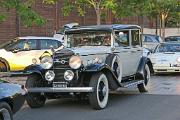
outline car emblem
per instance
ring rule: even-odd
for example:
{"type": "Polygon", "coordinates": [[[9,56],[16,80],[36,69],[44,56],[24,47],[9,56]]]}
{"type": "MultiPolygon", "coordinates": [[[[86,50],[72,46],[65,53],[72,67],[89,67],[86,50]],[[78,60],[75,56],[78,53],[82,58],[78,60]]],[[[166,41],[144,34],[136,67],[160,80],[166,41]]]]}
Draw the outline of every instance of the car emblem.
{"type": "Polygon", "coordinates": [[[63,60],[60,61],[61,64],[64,64],[68,61],[63,60]]]}

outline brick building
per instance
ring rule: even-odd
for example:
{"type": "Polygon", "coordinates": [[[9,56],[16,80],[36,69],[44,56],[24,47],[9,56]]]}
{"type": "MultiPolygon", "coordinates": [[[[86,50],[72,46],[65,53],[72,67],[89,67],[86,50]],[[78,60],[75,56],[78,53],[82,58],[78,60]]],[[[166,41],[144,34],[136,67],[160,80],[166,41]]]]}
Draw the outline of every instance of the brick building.
{"type": "MultiPolygon", "coordinates": [[[[35,25],[29,28],[25,27],[21,25],[21,20],[17,18],[16,12],[15,10],[11,10],[7,12],[6,10],[0,9],[0,12],[5,12],[9,15],[8,16],[5,22],[0,23],[0,43],[2,43],[11,39],[18,36],[52,36],[53,32],[59,30],[59,29],[62,25],[73,22],[77,22],[81,25],[89,25],[96,24],[96,16],[94,10],[86,7],[83,8],[86,12],[85,16],[78,16],[77,12],[74,10],[70,15],[65,17],[61,12],[61,7],[62,9],[63,4],[62,0],[60,0],[54,5],[48,5],[42,4],[42,0],[36,0],[35,4],[33,5],[33,9],[46,19],[46,24],[42,26],[35,26],[35,25]]],[[[121,23],[139,24],[140,26],[144,21],[144,27],[154,27],[154,23],[153,22],[146,19],[142,21],[142,17],[130,17],[126,18],[118,19],[112,17],[111,12],[107,11],[107,17],[102,20],[102,24],[121,23]]]]}

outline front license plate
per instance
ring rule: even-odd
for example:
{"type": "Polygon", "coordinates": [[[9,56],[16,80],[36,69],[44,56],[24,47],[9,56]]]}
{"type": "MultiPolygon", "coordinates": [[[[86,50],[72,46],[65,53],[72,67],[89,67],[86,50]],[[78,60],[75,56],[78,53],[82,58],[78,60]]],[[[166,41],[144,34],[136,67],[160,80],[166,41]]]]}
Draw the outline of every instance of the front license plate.
{"type": "Polygon", "coordinates": [[[56,88],[66,88],[67,86],[67,84],[65,83],[53,83],[53,87],[56,88]]]}

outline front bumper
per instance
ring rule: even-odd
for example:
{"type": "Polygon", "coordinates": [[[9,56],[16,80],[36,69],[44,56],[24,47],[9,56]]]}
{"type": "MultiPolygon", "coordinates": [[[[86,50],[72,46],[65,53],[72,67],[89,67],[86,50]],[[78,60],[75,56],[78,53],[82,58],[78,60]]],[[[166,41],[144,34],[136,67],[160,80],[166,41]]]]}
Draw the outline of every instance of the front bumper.
{"type": "Polygon", "coordinates": [[[155,66],[157,67],[154,66],[153,68],[155,73],[173,73],[180,72],[180,67],[169,67],[155,66]]]}
{"type": "Polygon", "coordinates": [[[74,87],[60,88],[46,87],[40,87],[42,88],[39,87],[37,88],[29,88],[28,87],[27,92],[32,93],[55,93],[70,92],[93,92],[94,91],[93,87],[74,87]]]}

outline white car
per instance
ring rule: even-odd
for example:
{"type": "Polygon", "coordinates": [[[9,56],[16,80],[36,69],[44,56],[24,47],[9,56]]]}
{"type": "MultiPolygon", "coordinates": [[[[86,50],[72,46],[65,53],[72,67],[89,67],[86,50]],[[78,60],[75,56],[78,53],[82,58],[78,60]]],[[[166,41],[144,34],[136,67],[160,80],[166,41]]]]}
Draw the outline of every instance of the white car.
{"type": "Polygon", "coordinates": [[[52,48],[57,49],[61,47],[62,46],[62,42],[55,38],[51,37],[39,37],[29,36],[27,37],[19,37],[0,46],[0,70],[1,72],[14,71],[18,71],[23,70],[28,66],[32,64],[33,62],[37,62],[38,65],[39,61],[39,57],[46,51],[51,53],[51,49],[49,48],[54,47],[52,48]]]}
{"type": "Polygon", "coordinates": [[[176,43],[178,42],[174,43],[162,43],[159,45],[157,47],[154,52],[154,53],[149,56],[153,65],[154,72],[157,73],[165,73],[165,72],[169,73],[176,72],[180,72],[180,43],[176,43]]]}
{"type": "Polygon", "coordinates": [[[26,82],[26,88],[28,92],[27,97],[27,103],[31,108],[35,108],[44,106],[46,99],[57,98],[65,96],[82,98],[87,96],[91,105],[94,109],[102,109],[106,107],[108,103],[109,91],[117,90],[120,87],[133,87],[138,88],[140,92],[147,92],[147,85],[150,79],[150,71],[152,70],[152,66],[151,62],[147,57],[143,56],[143,48],[141,45],[141,41],[140,34],[141,28],[136,25],[120,25],[116,24],[114,25],[105,25],[83,26],[70,29],[65,31],[65,38],[64,44],[65,48],[54,52],[53,57],[46,56],[41,58],[41,65],[33,65],[27,69],[29,75],[26,82]],[[33,74],[35,70],[37,74],[33,74]]]}

